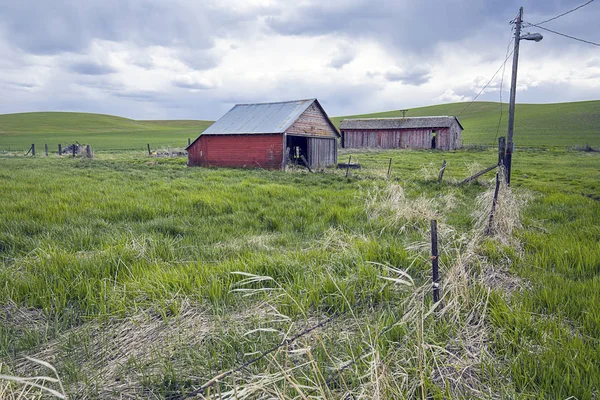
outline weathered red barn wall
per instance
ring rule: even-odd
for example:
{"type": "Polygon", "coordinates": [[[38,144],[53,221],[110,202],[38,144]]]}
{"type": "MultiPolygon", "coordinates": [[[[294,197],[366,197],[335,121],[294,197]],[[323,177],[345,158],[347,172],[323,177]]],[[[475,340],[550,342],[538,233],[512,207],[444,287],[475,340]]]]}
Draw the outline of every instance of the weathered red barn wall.
{"type": "Polygon", "coordinates": [[[195,166],[250,167],[272,169],[278,169],[282,167],[283,153],[283,135],[254,135],[211,135],[201,136],[188,150],[188,166],[195,166]]]}
{"type": "MultiPolygon", "coordinates": [[[[432,129],[401,129],[397,130],[343,130],[343,148],[383,148],[385,149],[396,148],[430,149],[432,129]]],[[[436,128],[436,148],[444,150],[451,150],[461,147],[461,134],[457,124],[454,128],[436,128]]]]}
{"type": "Polygon", "coordinates": [[[324,136],[330,136],[337,137],[337,133],[332,128],[326,117],[316,104],[314,103],[308,107],[294,123],[290,127],[286,132],[291,135],[301,135],[324,136]]]}

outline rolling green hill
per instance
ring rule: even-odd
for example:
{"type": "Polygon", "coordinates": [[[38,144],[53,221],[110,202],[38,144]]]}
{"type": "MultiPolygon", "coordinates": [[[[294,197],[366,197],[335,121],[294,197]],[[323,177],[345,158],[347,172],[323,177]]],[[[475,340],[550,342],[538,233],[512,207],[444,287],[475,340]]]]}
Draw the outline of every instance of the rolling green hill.
{"type": "MultiPolygon", "coordinates": [[[[582,102],[547,104],[517,104],[515,112],[515,131],[514,136],[516,146],[539,147],[567,147],[582,146],[588,144],[594,147],[600,147],[600,101],[586,101],[582,102]]],[[[475,102],[466,109],[468,103],[455,103],[410,109],[406,116],[424,116],[445,115],[458,116],[465,129],[463,133],[463,143],[467,145],[484,144],[494,144],[496,139],[496,131],[501,136],[505,136],[507,130],[508,104],[502,104],[502,119],[498,130],[498,124],[500,113],[500,103],[494,102],[475,102]]],[[[343,118],[378,118],[403,116],[401,112],[397,110],[387,112],[332,118],[337,127],[343,118]]]]}
{"type": "MultiPolygon", "coordinates": [[[[36,112],[0,115],[0,150],[27,150],[32,143],[42,146],[47,143],[53,151],[59,143],[66,144],[76,142],[89,143],[97,150],[115,150],[144,149],[149,142],[153,148],[186,146],[188,138],[194,139],[213,122],[209,121],[193,120],[169,120],[161,121],[137,120],[98,114],[63,112],[36,112]]],[[[518,104],[516,109],[515,142],[517,147],[572,147],[589,145],[593,147],[600,147],[600,101],[547,104],[518,104]]],[[[508,105],[502,104],[502,118],[499,125],[500,103],[490,102],[476,102],[467,107],[468,103],[456,103],[409,109],[408,116],[457,115],[464,127],[463,140],[464,145],[494,145],[496,137],[505,135],[507,127],[508,105]]],[[[332,118],[337,127],[343,118],[369,117],[374,118],[402,116],[401,112],[397,110],[377,113],[332,118]]]]}
{"type": "Polygon", "coordinates": [[[59,143],[66,144],[77,142],[90,144],[97,150],[114,150],[143,149],[149,142],[153,148],[168,147],[184,147],[187,143],[187,138],[195,139],[213,121],[191,120],[153,121],[146,120],[140,121],[108,115],[86,113],[64,112],[35,112],[0,115],[0,150],[5,150],[9,148],[20,150],[27,149],[33,143],[42,146],[47,143],[53,152],[59,143]]]}

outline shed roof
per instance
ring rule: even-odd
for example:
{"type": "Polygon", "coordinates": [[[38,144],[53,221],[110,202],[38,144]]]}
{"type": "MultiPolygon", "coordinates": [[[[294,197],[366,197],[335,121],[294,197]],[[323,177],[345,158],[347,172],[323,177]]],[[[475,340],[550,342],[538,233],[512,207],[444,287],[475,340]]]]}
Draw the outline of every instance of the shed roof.
{"type": "Polygon", "coordinates": [[[344,119],[341,123],[340,128],[341,130],[348,129],[363,129],[367,130],[372,129],[407,129],[430,128],[445,128],[449,127],[455,122],[457,122],[463,131],[464,129],[457,117],[451,116],[428,116],[430,117],[380,118],[344,119]]]}
{"type": "Polygon", "coordinates": [[[282,133],[286,131],[316,99],[303,100],[269,103],[239,104],[235,106],[212,125],[201,134],[206,135],[249,134],[259,134],[282,133]]]}

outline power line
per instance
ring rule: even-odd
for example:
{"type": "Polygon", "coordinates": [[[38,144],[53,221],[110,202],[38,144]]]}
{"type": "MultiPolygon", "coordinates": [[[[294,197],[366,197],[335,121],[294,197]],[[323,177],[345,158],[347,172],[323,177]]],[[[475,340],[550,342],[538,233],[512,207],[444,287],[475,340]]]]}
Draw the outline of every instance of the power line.
{"type": "Polygon", "coordinates": [[[600,47],[600,43],[598,43],[575,37],[555,31],[541,26],[538,24],[527,23],[529,24],[526,26],[533,26],[561,36],[578,41],[600,47]]]}
{"type": "MultiPolygon", "coordinates": [[[[494,141],[494,143],[497,139],[502,118],[503,114],[502,92],[503,82],[505,71],[506,61],[503,65],[503,67],[500,85],[499,91],[500,103],[500,114],[497,126],[497,129],[494,141]]],[[[514,39],[511,29],[511,37],[507,46],[506,52],[506,56],[504,57],[508,58],[509,49],[511,44],[514,39]]]]}
{"type": "Polygon", "coordinates": [[[505,65],[507,61],[512,55],[514,51],[514,50],[510,52],[510,53],[505,59],[502,64],[496,71],[490,79],[486,84],[475,97],[457,116],[457,117],[463,114],[483,92],[489,85],[498,73],[505,65]]]}
{"type": "Polygon", "coordinates": [[[591,3],[596,0],[589,0],[588,2],[572,9],[547,20],[543,21],[532,25],[537,25],[535,26],[542,24],[555,20],[559,18],[575,11],[590,4],[591,3]]]}

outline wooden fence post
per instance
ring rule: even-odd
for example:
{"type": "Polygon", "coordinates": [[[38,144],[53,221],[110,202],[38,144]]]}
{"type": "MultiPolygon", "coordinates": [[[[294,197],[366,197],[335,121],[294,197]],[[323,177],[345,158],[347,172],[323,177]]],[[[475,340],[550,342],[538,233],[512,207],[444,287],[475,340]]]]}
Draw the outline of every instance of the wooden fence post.
{"type": "Polygon", "coordinates": [[[74,143],[72,146],[72,156],[75,157],[76,155],[76,146],[74,143]]]}
{"type": "Polygon", "coordinates": [[[388,179],[389,179],[391,171],[392,162],[392,158],[390,158],[389,163],[387,174],[388,179]]]}
{"type": "Polygon", "coordinates": [[[446,164],[446,160],[443,160],[443,161],[440,172],[439,173],[438,180],[438,184],[440,184],[442,180],[444,172],[445,172],[446,164]]]}
{"type": "Polygon", "coordinates": [[[88,158],[92,158],[92,150],[90,145],[87,145],[86,148],[86,153],[88,158]]]}
{"type": "Polygon", "coordinates": [[[505,150],[506,152],[505,145],[505,137],[499,137],[498,140],[498,165],[503,165],[505,156],[505,150]]]}
{"type": "Polygon", "coordinates": [[[45,144],[45,154],[47,158],[48,155],[48,144],[45,144]]]}
{"type": "Polygon", "coordinates": [[[147,147],[149,156],[150,154],[151,156],[151,152],[150,145],[148,142],[147,147]]]}
{"type": "Polygon", "coordinates": [[[492,206],[489,218],[488,225],[485,231],[486,236],[487,235],[491,235],[493,231],[492,228],[493,220],[497,202],[499,192],[500,184],[500,172],[499,170],[496,174],[496,182],[494,194],[493,199],[492,206]]]}
{"type": "Polygon", "coordinates": [[[32,156],[35,156],[35,144],[32,144],[31,149],[32,156]]]}
{"type": "Polygon", "coordinates": [[[349,174],[350,165],[351,161],[351,156],[350,154],[348,164],[346,169],[346,173],[345,177],[347,178],[349,174]]]}
{"type": "Polygon", "coordinates": [[[432,264],[432,270],[433,292],[433,300],[435,304],[439,301],[439,272],[438,255],[437,221],[435,220],[431,220],[431,244],[432,254],[431,258],[432,264]]]}
{"type": "Polygon", "coordinates": [[[58,154],[59,156],[62,155],[62,146],[59,142],[58,147],[58,154]]]}

